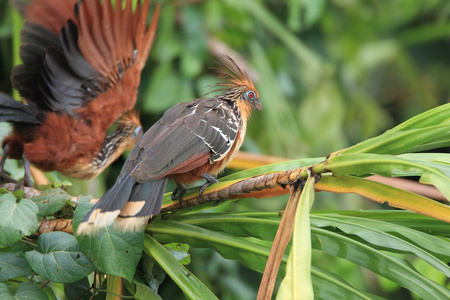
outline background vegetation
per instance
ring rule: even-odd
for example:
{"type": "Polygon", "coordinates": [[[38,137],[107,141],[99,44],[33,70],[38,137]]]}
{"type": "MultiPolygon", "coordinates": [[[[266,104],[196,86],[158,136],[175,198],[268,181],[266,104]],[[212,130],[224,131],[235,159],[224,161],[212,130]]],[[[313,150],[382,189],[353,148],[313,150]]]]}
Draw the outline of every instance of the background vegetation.
{"type": "MultiPolygon", "coordinates": [[[[230,55],[246,68],[255,81],[264,110],[253,115],[242,150],[292,159],[321,157],[376,135],[419,113],[448,102],[450,70],[450,3],[444,0],[422,1],[373,1],[331,0],[303,1],[211,0],[206,1],[164,1],[155,44],[143,74],[138,103],[144,128],[149,128],[167,108],[176,103],[202,97],[208,92],[208,86],[218,81],[210,67],[224,54],[230,55]]],[[[262,276],[236,262],[225,260],[212,249],[190,249],[191,263],[188,268],[221,299],[253,299],[262,276]]],[[[314,264],[326,268],[331,265],[335,272],[358,288],[392,299],[412,299],[410,292],[347,261],[313,251],[314,264]]],[[[9,74],[12,67],[12,41],[18,30],[12,26],[12,10],[7,0],[0,0],[0,91],[11,93],[9,74]]],[[[350,209],[379,209],[378,205],[354,195],[338,195],[321,193],[317,195],[313,210],[350,209]]],[[[215,211],[279,211],[286,205],[287,197],[280,197],[263,200],[250,199],[219,205],[215,211]]],[[[123,158],[97,179],[88,183],[76,182],[72,188],[72,194],[76,195],[81,193],[99,197],[115,179],[122,164],[123,158]]],[[[173,286],[168,280],[160,288],[161,296],[175,299],[173,286]]]]}

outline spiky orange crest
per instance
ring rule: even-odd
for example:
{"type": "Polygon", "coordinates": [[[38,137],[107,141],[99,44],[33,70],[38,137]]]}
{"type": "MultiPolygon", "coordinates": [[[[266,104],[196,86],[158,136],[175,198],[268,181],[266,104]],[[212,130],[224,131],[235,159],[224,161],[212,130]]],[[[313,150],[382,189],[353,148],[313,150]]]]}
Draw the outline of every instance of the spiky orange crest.
{"type": "Polygon", "coordinates": [[[257,95],[255,96],[259,97],[259,96],[253,83],[246,72],[240,68],[232,58],[228,56],[224,56],[230,63],[229,65],[218,62],[216,63],[222,68],[213,68],[219,76],[219,77],[227,81],[225,82],[214,85],[222,88],[215,89],[214,91],[228,90],[234,88],[246,87],[247,89],[255,91],[257,95]]]}

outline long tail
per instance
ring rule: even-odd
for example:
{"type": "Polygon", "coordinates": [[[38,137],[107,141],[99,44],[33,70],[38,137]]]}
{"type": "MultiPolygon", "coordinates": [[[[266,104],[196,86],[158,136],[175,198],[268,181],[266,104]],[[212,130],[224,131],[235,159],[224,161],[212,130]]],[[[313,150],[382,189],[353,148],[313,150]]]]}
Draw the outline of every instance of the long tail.
{"type": "Polygon", "coordinates": [[[42,122],[41,116],[37,115],[35,110],[31,107],[21,102],[15,100],[9,96],[4,94],[0,93],[0,122],[18,122],[31,123],[38,124],[42,122]]]}
{"type": "Polygon", "coordinates": [[[141,183],[136,182],[127,172],[121,175],[113,186],[104,194],[87,215],[76,231],[78,235],[85,234],[91,234],[103,227],[107,227],[115,222],[114,228],[124,231],[141,231],[150,218],[159,213],[161,206],[167,182],[167,177],[152,181],[141,183]]]}

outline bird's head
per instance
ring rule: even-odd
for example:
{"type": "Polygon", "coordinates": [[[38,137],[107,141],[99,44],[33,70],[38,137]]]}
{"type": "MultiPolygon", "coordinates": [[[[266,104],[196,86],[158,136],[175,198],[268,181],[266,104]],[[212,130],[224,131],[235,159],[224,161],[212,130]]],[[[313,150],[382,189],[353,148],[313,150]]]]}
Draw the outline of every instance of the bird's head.
{"type": "Polygon", "coordinates": [[[218,97],[226,101],[233,102],[237,104],[241,112],[246,112],[249,114],[252,109],[261,110],[262,106],[259,99],[259,95],[255,87],[246,72],[239,67],[234,60],[227,56],[228,64],[217,63],[221,66],[215,69],[218,74],[225,82],[216,84],[217,89],[214,91],[223,91],[223,94],[218,97]]]}
{"type": "Polygon", "coordinates": [[[116,135],[115,142],[121,144],[117,147],[120,148],[120,152],[127,150],[132,149],[136,143],[143,134],[143,131],[138,114],[135,110],[133,110],[123,114],[116,122],[117,127],[115,131],[116,135]]]}

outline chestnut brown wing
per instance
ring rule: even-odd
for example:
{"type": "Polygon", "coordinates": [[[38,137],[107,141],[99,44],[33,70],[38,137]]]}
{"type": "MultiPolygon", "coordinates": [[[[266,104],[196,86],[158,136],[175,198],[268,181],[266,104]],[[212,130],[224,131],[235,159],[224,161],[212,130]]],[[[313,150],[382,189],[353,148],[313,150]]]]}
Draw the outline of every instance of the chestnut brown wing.
{"type": "MultiPolygon", "coordinates": [[[[111,1],[65,1],[33,0],[23,10],[26,20],[21,35],[22,42],[20,55],[24,63],[14,68],[12,75],[13,83],[22,96],[35,103],[42,109],[46,110],[66,112],[70,114],[75,110],[84,106],[89,102],[101,96],[104,91],[115,88],[126,71],[133,66],[140,72],[148,56],[156,29],[156,22],[158,18],[158,7],[153,17],[151,25],[147,28],[146,24],[149,2],[139,3],[133,12],[131,0],[128,0],[124,9],[113,9],[111,1]],[[47,18],[48,12],[53,12],[47,18]]],[[[118,89],[117,93],[125,92],[132,95],[139,82],[139,74],[137,74],[137,83],[127,89],[118,89]]],[[[123,107],[133,107],[136,99],[130,95],[129,99],[132,103],[123,107]]],[[[125,110],[110,118],[115,120],[125,110]]]]}

